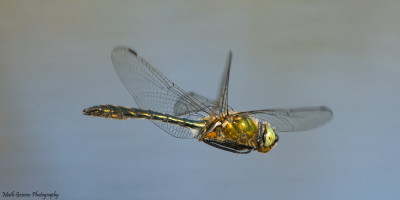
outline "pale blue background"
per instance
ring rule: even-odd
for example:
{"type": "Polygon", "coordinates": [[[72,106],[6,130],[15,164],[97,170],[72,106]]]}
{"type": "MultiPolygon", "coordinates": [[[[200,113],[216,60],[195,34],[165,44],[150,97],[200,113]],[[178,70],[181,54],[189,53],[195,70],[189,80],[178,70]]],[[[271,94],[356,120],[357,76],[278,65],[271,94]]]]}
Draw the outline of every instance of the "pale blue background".
{"type": "Polygon", "coordinates": [[[42,0],[1,0],[0,8],[0,192],[12,191],[27,192],[58,192],[61,199],[305,199],[398,199],[400,180],[399,166],[400,74],[400,0],[368,0],[256,1],[210,0],[194,2],[184,1],[116,1],[82,0],[66,1],[42,0]],[[230,105],[239,110],[322,105],[330,106],[335,114],[333,120],[325,126],[311,131],[281,134],[278,146],[266,155],[255,152],[248,155],[239,155],[221,151],[193,140],[181,140],[171,137],[148,121],[139,120],[119,121],[82,116],[82,108],[99,104],[135,105],[132,98],[119,80],[112,66],[110,52],[116,45],[126,45],[136,50],[179,86],[211,98],[215,98],[228,51],[232,50],[234,55],[231,74],[230,105]]]}

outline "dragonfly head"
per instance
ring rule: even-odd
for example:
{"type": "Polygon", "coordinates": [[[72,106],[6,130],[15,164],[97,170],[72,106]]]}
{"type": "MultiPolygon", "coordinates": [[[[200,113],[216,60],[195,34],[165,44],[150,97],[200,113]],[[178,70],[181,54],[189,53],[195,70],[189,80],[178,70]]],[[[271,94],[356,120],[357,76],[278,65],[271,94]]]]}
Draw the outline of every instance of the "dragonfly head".
{"type": "Polygon", "coordinates": [[[274,147],[277,143],[279,139],[279,138],[278,134],[276,134],[273,128],[268,124],[264,123],[263,125],[262,123],[261,133],[261,137],[259,141],[258,147],[257,149],[259,152],[266,153],[274,147]]]}

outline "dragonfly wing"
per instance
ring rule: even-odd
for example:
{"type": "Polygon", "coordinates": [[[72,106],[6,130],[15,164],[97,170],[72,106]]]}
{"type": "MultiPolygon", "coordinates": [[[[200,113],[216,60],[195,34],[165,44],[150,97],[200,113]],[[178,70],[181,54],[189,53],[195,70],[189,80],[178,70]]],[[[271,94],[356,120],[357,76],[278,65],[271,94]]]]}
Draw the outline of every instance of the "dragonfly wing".
{"type": "MultiPolygon", "coordinates": [[[[185,115],[186,114],[195,112],[199,112],[199,108],[187,103],[188,102],[183,99],[181,99],[177,101],[174,107],[174,115],[177,116],[185,115]]],[[[202,105],[205,106],[201,109],[208,111],[206,112],[212,113],[213,109],[218,105],[217,101],[214,101],[207,98],[198,94],[193,92],[189,92],[189,93],[193,98],[197,99],[202,102],[202,105]]],[[[231,111],[234,109],[228,105],[228,109],[231,111]]]]}
{"type": "Polygon", "coordinates": [[[189,139],[198,138],[199,134],[199,130],[188,128],[177,125],[166,123],[165,123],[158,121],[152,121],[154,124],[172,136],[178,138],[189,139]]]}
{"type": "Polygon", "coordinates": [[[228,102],[228,98],[229,80],[230,72],[232,57],[232,53],[230,50],[229,52],[226,67],[223,76],[222,81],[220,87],[219,95],[218,96],[218,100],[216,105],[214,108],[214,113],[218,111],[219,114],[222,115],[228,114],[229,109],[228,102]]]}
{"type": "Polygon", "coordinates": [[[195,112],[200,112],[198,111],[207,110],[208,112],[212,112],[212,110],[217,104],[217,102],[209,99],[193,92],[189,92],[189,95],[194,98],[197,99],[202,102],[203,108],[196,107],[191,104],[183,97],[177,101],[175,105],[174,104],[174,109],[173,111],[175,116],[179,116],[184,115],[195,112]],[[199,110],[200,109],[201,109],[203,110],[199,110]]]}
{"type": "Polygon", "coordinates": [[[329,108],[324,106],[318,107],[307,107],[303,108],[281,109],[272,109],[260,110],[237,113],[237,115],[247,115],[269,123],[276,131],[281,132],[291,132],[302,131],[312,129],[320,126],[329,121],[333,116],[332,112],[329,108]]]}
{"type": "MultiPolygon", "coordinates": [[[[196,112],[186,113],[179,117],[194,120],[202,119],[205,115],[205,112],[203,102],[197,99],[176,85],[143,58],[134,51],[126,47],[119,46],[113,49],[111,56],[114,67],[121,81],[133,97],[139,108],[145,110],[150,110],[170,115],[174,115],[174,106],[179,101],[196,109],[196,112]]],[[[175,125],[152,121],[158,126],[171,135],[175,137],[184,138],[193,138],[193,134],[191,130],[175,125]]]]}

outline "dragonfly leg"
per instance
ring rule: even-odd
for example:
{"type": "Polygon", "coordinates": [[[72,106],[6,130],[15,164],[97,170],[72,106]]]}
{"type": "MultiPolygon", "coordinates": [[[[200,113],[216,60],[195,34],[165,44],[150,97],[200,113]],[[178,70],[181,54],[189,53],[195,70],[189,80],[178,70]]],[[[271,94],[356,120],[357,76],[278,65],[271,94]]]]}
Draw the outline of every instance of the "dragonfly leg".
{"type": "Polygon", "coordinates": [[[202,140],[207,144],[216,148],[227,151],[240,154],[247,154],[251,152],[251,151],[255,149],[253,147],[241,144],[234,143],[228,140],[224,141],[213,140],[207,139],[202,140]]]}

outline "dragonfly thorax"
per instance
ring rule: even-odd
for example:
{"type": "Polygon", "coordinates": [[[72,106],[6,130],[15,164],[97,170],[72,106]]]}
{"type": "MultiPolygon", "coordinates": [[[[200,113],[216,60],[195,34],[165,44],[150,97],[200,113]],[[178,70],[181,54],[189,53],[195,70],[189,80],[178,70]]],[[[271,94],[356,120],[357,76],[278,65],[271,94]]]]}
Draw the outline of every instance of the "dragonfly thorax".
{"type": "Polygon", "coordinates": [[[200,141],[203,141],[213,146],[211,143],[226,147],[231,149],[238,150],[244,150],[249,151],[257,149],[258,144],[257,140],[259,133],[258,122],[252,118],[240,116],[231,115],[223,118],[219,118],[209,119],[207,125],[205,126],[204,133],[200,139],[200,141]]]}
{"type": "Polygon", "coordinates": [[[205,130],[199,140],[218,148],[238,153],[247,153],[253,150],[256,150],[263,153],[267,153],[269,151],[277,144],[279,137],[269,123],[256,120],[250,117],[244,116],[231,115],[223,118],[208,118],[206,125],[203,130],[205,130]]]}

